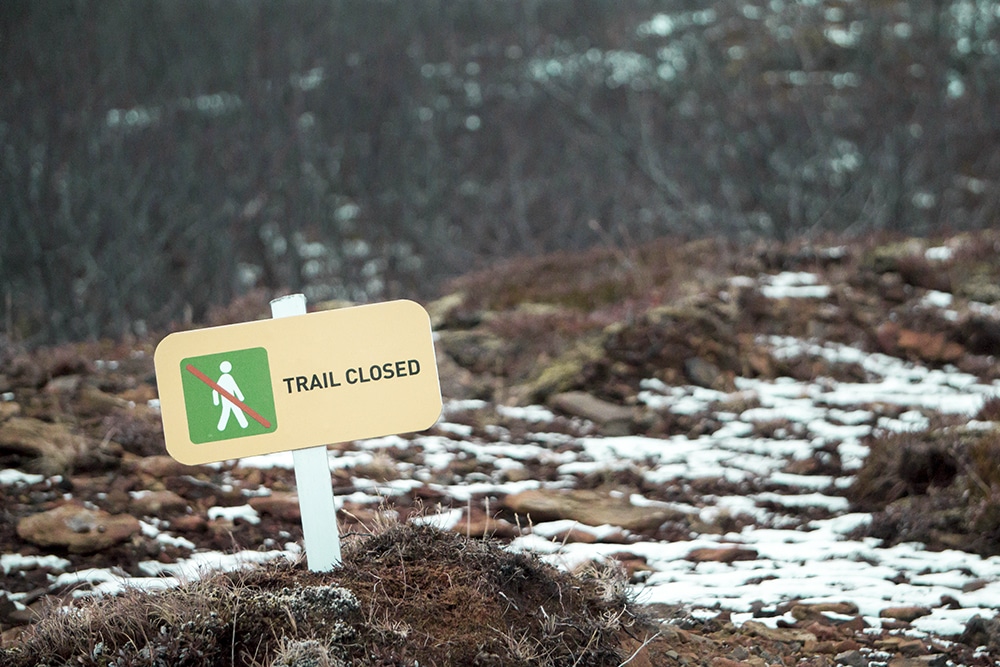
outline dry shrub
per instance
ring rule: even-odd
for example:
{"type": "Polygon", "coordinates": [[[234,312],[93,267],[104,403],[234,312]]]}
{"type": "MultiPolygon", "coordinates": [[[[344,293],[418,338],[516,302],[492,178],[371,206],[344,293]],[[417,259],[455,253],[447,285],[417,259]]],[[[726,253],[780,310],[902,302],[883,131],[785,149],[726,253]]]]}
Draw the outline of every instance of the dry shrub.
{"type": "Polygon", "coordinates": [[[976,415],[976,420],[987,421],[1000,421],[1000,397],[995,396],[986,400],[976,415]]]}
{"type": "Polygon", "coordinates": [[[958,326],[956,338],[971,352],[975,354],[992,355],[1000,355],[1000,323],[989,317],[972,315],[963,319],[958,326]]]}
{"type": "Polygon", "coordinates": [[[205,318],[205,323],[209,326],[218,326],[270,318],[270,310],[269,303],[272,297],[271,290],[255,289],[247,293],[237,297],[225,306],[213,306],[209,308],[205,318]]]}
{"type": "Polygon", "coordinates": [[[469,306],[485,310],[506,310],[526,302],[551,303],[584,310],[588,310],[622,301],[634,293],[636,281],[630,268],[624,265],[616,254],[608,249],[598,248],[581,253],[560,252],[533,258],[517,258],[482,271],[463,276],[449,285],[448,291],[461,291],[469,296],[469,306]]]}
{"type": "Polygon", "coordinates": [[[992,303],[1000,301],[1000,235],[994,230],[984,230],[977,233],[960,236],[962,241],[955,249],[952,259],[953,286],[955,294],[973,301],[992,303]]]}
{"type": "Polygon", "coordinates": [[[532,556],[508,552],[490,541],[474,540],[427,526],[388,523],[381,532],[346,543],[343,565],[328,573],[307,572],[302,565],[283,562],[215,576],[157,593],[132,590],[118,596],[75,601],[70,608],[55,609],[27,631],[18,647],[0,650],[0,664],[16,667],[69,664],[98,667],[146,665],[181,667],[291,665],[551,665],[600,666],[621,664],[620,638],[635,624],[617,569],[576,576],[553,569],[532,556]]]}
{"type": "Polygon", "coordinates": [[[121,445],[124,450],[142,457],[155,456],[166,454],[166,450],[161,421],[158,415],[150,410],[143,409],[116,412],[105,417],[102,422],[101,426],[106,438],[121,445]]]}
{"type": "Polygon", "coordinates": [[[988,497],[992,494],[1000,492],[1000,436],[996,430],[991,430],[983,433],[970,444],[967,449],[967,461],[965,466],[969,478],[969,492],[988,497]]]}
{"type": "Polygon", "coordinates": [[[922,255],[907,255],[897,258],[895,265],[895,269],[900,275],[905,283],[911,285],[922,288],[947,292],[952,291],[952,281],[947,269],[939,263],[933,263],[922,255]]]}
{"type": "Polygon", "coordinates": [[[950,429],[886,435],[869,439],[870,452],[848,493],[856,509],[873,512],[873,521],[863,532],[891,543],[921,541],[933,548],[959,548],[987,556],[1000,554],[1000,442],[996,431],[967,432],[950,429]]]}
{"type": "Polygon", "coordinates": [[[364,540],[345,551],[344,584],[355,592],[386,657],[391,655],[396,664],[457,664],[540,665],[616,665],[621,662],[615,638],[630,618],[624,593],[608,595],[608,584],[599,578],[583,579],[556,570],[532,556],[510,552],[489,541],[467,539],[457,534],[413,524],[398,526],[364,540]]]}
{"type": "Polygon", "coordinates": [[[499,314],[488,322],[488,329],[499,339],[506,343],[495,372],[514,381],[521,381],[533,375],[553,361],[589,342],[594,348],[599,348],[603,330],[611,321],[597,316],[566,309],[534,313],[529,309],[520,308],[513,311],[499,314]]]}
{"type": "Polygon", "coordinates": [[[952,448],[952,443],[938,431],[922,431],[909,433],[888,433],[868,438],[869,453],[847,495],[857,507],[863,511],[882,510],[890,503],[903,497],[925,494],[931,486],[943,487],[951,484],[958,470],[959,465],[952,448]]]}
{"type": "Polygon", "coordinates": [[[523,257],[498,264],[485,270],[465,275],[448,284],[446,292],[463,292],[469,297],[465,307],[486,310],[506,310],[527,302],[549,303],[587,311],[623,304],[632,300],[665,299],[676,289],[678,280],[689,279],[700,268],[715,272],[720,271],[719,260],[720,242],[708,241],[685,243],[681,239],[667,237],[624,248],[608,245],[596,247],[580,252],[557,252],[538,257],[523,257]]]}
{"type": "Polygon", "coordinates": [[[692,360],[697,358],[714,370],[715,388],[730,390],[733,375],[743,372],[744,362],[740,354],[740,343],[730,322],[711,305],[694,304],[683,306],[656,308],[633,320],[610,328],[604,342],[605,356],[588,367],[585,385],[598,388],[598,394],[617,398],[621,391],[615,387],[629,387],[632,394],[637,391],[641,380],[656,377],[669,385],[689,384],[695,380],[689,376],[692,360]]]}
{"type": "Polygon", "coordinates": [[[27,387],[40,388],[53,378],[66,375],[80,375],[92,372],[92,364],[75,345],[64,345],[59,347],[39,348],[29,352],[24,347],[12,346],[4,352],[3,365],[0,370],[14,387],[27,387]]]}
{"type": "Polygon", "coordinates": [[[0,373],[6,374],[10,372],[10,366],[13,360],[20,354],[24,354],[24,350],[22,345],[15,343],[7,333],[0,333],[0,373]]]}

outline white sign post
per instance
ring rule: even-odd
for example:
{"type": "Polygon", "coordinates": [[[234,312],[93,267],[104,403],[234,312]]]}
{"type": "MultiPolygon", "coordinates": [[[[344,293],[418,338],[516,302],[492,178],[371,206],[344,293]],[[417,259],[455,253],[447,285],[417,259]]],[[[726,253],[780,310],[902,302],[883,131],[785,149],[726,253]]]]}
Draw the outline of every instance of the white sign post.
{"type": "MultiPolygon", "coordinates": [[[[341,562],[341,550],[328,456],[326,446],[317,446],[308,448],[292,450],[303,532],[303,536],[308,568],[312,571],[322,572],[331,570],[341,562]]],[[[306,297],[302,294],[292,294],[272,300],[270,304],[273,319],[306,314],[306,297]]]]}

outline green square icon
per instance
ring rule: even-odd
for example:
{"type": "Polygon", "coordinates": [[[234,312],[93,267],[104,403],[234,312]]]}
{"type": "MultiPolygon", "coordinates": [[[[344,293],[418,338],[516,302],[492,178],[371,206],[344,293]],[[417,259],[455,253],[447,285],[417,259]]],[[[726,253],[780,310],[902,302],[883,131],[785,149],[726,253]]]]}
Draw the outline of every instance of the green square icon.
{"type": "Polygon", "coordinates": [[[275,431],[277,423],[267,352],[263,346],[186,358],[179,362],[187,420],[191,442],[198,444],[258,435],[275,431]]]}

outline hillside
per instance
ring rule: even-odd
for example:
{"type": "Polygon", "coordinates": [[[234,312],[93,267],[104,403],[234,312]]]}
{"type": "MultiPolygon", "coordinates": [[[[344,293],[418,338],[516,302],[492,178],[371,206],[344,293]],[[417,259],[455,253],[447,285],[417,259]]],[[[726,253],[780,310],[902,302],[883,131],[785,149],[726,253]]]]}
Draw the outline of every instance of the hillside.
{"type": "MultiPolygon", "coordinates": [[[[1000,398],[1000,234],[984,232],[943,238],[739,244],[671,239],[519,260],[455,280],[428,308],[433,319],[445,407],[439,422],[427,432],[330,445],[330,460],[345,550],[345,566],[326,575],[308,574],[303,563],[290,454],[286,453],[191,468],[165,456],[152,365],[156,336],[29,349],[0,340],[0,621],[3,664],[522,665],[992,665],[1000,662],[1000,398]]],[[[266,317],[268,293],[258,292],[206,316],[211,325],[266,317]]]]}

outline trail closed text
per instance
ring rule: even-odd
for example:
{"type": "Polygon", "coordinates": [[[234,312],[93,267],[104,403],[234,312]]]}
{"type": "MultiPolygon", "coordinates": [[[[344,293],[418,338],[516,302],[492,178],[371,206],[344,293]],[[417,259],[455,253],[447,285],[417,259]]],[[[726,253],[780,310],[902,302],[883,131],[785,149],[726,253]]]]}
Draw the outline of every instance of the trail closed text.
{"type": "Polygon", "coordinates": [[[401,378],[418,375],[421,370],[420,362],[416,359],[407,359],[379,364],[361,365],[349,368],[341,374],[331,371],[318,372],[307,375],[297,375],[281,379],[288,394],[340,387],[346,382],[348,386],[401,378]]]}

